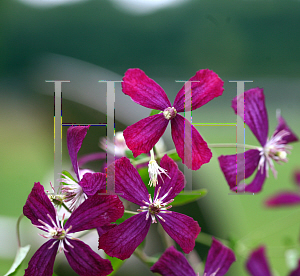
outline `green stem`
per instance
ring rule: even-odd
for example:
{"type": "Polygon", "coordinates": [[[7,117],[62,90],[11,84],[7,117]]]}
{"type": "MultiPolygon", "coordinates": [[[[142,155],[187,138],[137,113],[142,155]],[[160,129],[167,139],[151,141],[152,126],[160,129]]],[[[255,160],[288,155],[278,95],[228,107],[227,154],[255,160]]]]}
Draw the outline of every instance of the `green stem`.
{"type": "Polygon", "coordinates": [[[140,214],[137,212],[126,210],[124,210],[124,213],[132,214],[136,215],[134,214],[140,214]]]}
{"type": "Polygon", "coordinates": [[[18,219],[17,222],[16,230],[17,234],[17,237],[18,247],[21,248],[20,234],[20,230],[19,229],[21,220],[24,216],[24,214],[21,214],[18,219]]]}
{"type": "Polygon", "coordinates": [[[72,211],[66,206],[64,202],[62,202],[62,206],[70,213],[72,213],[72,211]]]}
{"type": "Polygon", "coordinates": [[[138,248],[136,250],[135,248],[134,255],[137,257],[145,264],[150,267],[159,259],[156,258],[147,256],[143,251],[138,248]]]}
{"type": "MultiPolygon", "coordinates": [[[[200,232],[197,238],[196,237],[196,241],[202,244],[206,245],[210,247],[212,242],[212,238],[213,236],[209,234],[201,232],[200,232]]],[[[217,238],[220,242],[226,246],[228,246],[229,242],[228,241],[223,239],[217,238]]]]}

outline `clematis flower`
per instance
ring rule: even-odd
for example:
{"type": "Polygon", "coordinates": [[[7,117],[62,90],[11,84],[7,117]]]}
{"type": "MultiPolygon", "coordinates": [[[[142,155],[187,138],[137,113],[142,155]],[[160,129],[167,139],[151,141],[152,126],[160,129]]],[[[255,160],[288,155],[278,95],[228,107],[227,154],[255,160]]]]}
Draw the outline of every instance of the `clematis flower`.
{"type": "Polygon", "coordinates": [[[293,192],[291,191],[286,191],[280,192],[266,200],[265,205],[268,207],[278,207],[295,205],[299,205],[300,203],[300,169],[298,172],[297,170],[294,174],[295,183],[296,183],[298,187],[298,191],[293,192]]]}
{"type": "MultiPolygon", "coordinates": [[[[133,216],[104,234],[99,239],[99,249],[102,249],[109,255],[123,260],[129,258],[137,247],[145,238],[149,230],[151,223],[157,223],[156,218],[160,222],[165,231],[179,244],[185,253],[189,253],[195,246],[195,240],[201,229],[196,221],[194,221],[191,217],[175,212],[168,210],[173,206],[166,206],[173,201],[175,196],[184,188],[185,181],[183,173],[179,170],[177,164],[166,155],[161,159],[160,166],[168,171],[170,179],[163,175],[164,183],[158,178],[158,184],[155,188],[154,199],[149,195],[146,187],[137,171],[130,162],[128,158],[123,157],[115,162],[115,193],[121,193],[123,198],[140,206],[138,210],[140,213],[133,216]]],[[[113,177],[113,175],[108,175],[108,177],[113,177]]]]}
{"type": "MultiPolygon", "coordinates": [[[[270,276],[274,275],[271,272],[267,258],[266,259],[265,248],[262,246],[252,252],[248,258],[247,262],[246,263],[246,268],[250,275],[255,276],[270,276]]],[[[298,267],[289,274],[289,276],[299,276],[300,274],[300,259],[298,262],[298,267]]]]}
{"type": "MultiPolygon", "coordinates": [[[[171,122],[172,136],[177,152],[183,163],[193,170],[197,170],[204,164],[210,161],[212,154],[206,143],[196,129],[182,116],[178,113],[184,111],[185,103],[185,86],[179,91],[172,106],[165,92],[155,81],[151,79],[140,69],[128,69],[123,79],[122,86],[123,93],[131,97],[133,101],[145,107],[163,111],[160,113],[143,119],[125,129],[124,134],[125,140],[128,147],[133,152],[134,158],[143,153],[148,153],[158,141],[165,131],[170,120],[171,122]],[[192,163],[184,159],[184,148],[188,143],[192,148],[192,163]],[[191,128],[192,135],[190,141],[185,141],[185,123],[191,128]]],[[[192,103],[192,110],[195,110],[217,97],[223,94],[223,81],[219,78],[217,74],[209,69],[199,70],[191,79],[191,90],[188,96],[192,103]]]]}
{"type": "Polygon", "coordinates": [[[45,193],[42,185],[39,182],[34,184],[34,187],[29,195],[23,210],[24,215],[31,220],[32,224],[46,233],[40,236],[49,239],[35,253],[29,262],[28,267],[25,271],[25,276],[52,276],[53,272],[53,267],[57,251],[64,251],[66,257],[73,270],[80,276],[100,276],[110,274],[113,270],[109,260],[104,260],[87,245],[81,241],[72,237],[73,233],[98,227],[105,226],[123,216],[124,210],[124,206],[117,196],[109,195],[95,195],[90,197],[77,208],[71,215],[64,225],[64,216],[61,222],[57,215],[57,211],[45,193]]]}
{"type": "Polygon", "coordinates": [[[77,156],[78,152],[87,133],[89,126],[72,126],[68,128],[67,135],[67,144],[70,157],[76,176],[78,181],[75,181],[69,177],[65,175],[60,180],[63,184],[61,188],[61,192],[65,195],[65,202],[70,202],[70,210],[75,210],[88,196],[92,196],[101,189],[106,189],[106,173],[94,173],[93,171],[85,169],[86,170],[80,170],[78,165],[77,156]]]}
{"type": "MultiPolygon", "coordinates": [[[[165,251],[160,258],[150,269],[154,273],[158,273],[163,276],[199,276],[199,272],[197,275],[196,274],[182,253],[178,251],[172,246],[165,251]]],[[[225,275],[228,270],[233,262],[236,261],[233,251],[225,246],[220,242],[214,238],[212,238],[213,240],[211,247],[208,253],[207,259],[203,276],[221,276],[225,275]]]]}
{"type": "MultiPolygon", "coordinates": [[[[232,102],[232,107],[237,115],[237,107],[237,105],[244,106],[244,108],[239,108],[239,110],[244,110],[244,120],[260,143],[262,147],[257,147],[257,149],[252,149],[237,155],[232,155],[220,156],[218,159],[222,170],[229,185],[231,190],[243,191],[255,193],[261,191],[265,179],[268,175],[269,168],[271,168],[275,178],[277,174],[273,161],[280,164],[287,161],[287,154],[291,148],[291,147],[286,144],[299,140],[290,129],[283,118],[278,113],[278,125],[273,135],[268,140],[268,120],[263,89],[258,88],[254,88],[244,92],[244,102],[243,99],[242,94],[234,98],[232,102]],[[252,182],[248,185],[241,184],[236,186],[240,181],[251,176],[257,168],[256,175],[252,182]],[[237,172],[237,161],[240,157],[245,158],[245,171],[239,168],[237,172]]],[[[242,114],[238,114],[239,116],[243,117],[242,114]]]]}

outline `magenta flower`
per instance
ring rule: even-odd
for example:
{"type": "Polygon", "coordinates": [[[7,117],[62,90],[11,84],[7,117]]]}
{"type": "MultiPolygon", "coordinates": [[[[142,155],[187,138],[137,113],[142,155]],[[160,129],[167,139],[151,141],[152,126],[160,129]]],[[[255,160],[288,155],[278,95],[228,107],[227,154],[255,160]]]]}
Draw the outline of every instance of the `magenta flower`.
{"type": "MultiPolygon", "coordinates": [[[[173,206],[167,206],[184,187],[185,181],[183,173],[179,170],[177,164],[166,155],[161,159],[160,166],[167,170],[171,179],[163,175],[164,182],[158,178],[158,184],[155,188],[154,199],[149,195],[146,187],[137,171],[130,162],[128,158],[123,157],[115,162],[115,189],[116,193],[123,193],[122,197],[127,200],[141,206],[138,210],[140,213],[133,216],[104,234],[99,239],[99,249],[102,249],[109,255],[123,260],[129,258],[137,247],[145,238],[149,230],[151,223],[157,223],[156,219],[158,219],[164,229],[181,247],[185,253],[189,253],[195,246],[195,240],[201,229],[196,221],[185,215],[176,212],[168,211],[173,206]]],[[[109,175],[107,177],[114,177],[109,175]]]]}
{"type": "MultiPolygon", "coordinates": [[[[197,275],[196,274],[182,253],[178,251],[172,246],[165,251],[160,258],[150,269],[154,273],[158,273],[163,276],[199,276],[199,272],[197,275]]],[[[213,237],[213,241],[209,251],[205,266],[204,275],[202,276],[222,276],[226,274],[230,267],[233,262],[236,261],[233,251],[225,246],[220,242],[213,237]]]]}
{"type": "MultiPolygon", "coordinates": [[[[273,135],[268,140],[268,120],[263,91],[263,89],[258,88],[254,88],[244,92],[244,102],[242,95],[234,98],[232,102],[232,107],[237,115],[237,104],[242,106],[238,110],[244,110],[244,117],[245,122],[249,127],[262,146],[256,149],[252,149],[237,155],[245,157],[245,172],[239,168],[237,172],[237,160],[240,158],[236,155],[232,155],[220,156],[219,159],[220,166],[230,187],[231,190],[244,191],[253,193],[261,191],[265,179],[268,174],[269,167],[271,169],[275,178],[277,173],[274,167],[273,161],[280,164],[283,162],[287,162],[287,154],[291,148],[291,147],[286,144],[299,140],[290,129],[282,117],[278,114],[278,125],[273,135]],[[248,185],[241,184],[236,186],[240,181],[244,179],[244,173],[246,178],[250,177],[257,168],[256,175],[252,182],[248,185]]],[[[238,115],[242,117],[243,113],[238,115]]]]}
{"type": "MultiPolygon", "coordinates": [[[[163,111],[160,113],[143,119],[125,129],[124,134],[125,140],[128,147],[133,152],[134,158],[142,153],[148,153],[158,141],[165,131],[170,120],[171,121],[172,137],[178,154],[184,164],[187,164],[184,159],[184,148],[187,143],[191,143],[192,149],[192,165],[187,165],[190,169],[197,170],[204,164],[210,161],[212,154],[206,143],[196,129],[182,116],[177,112],[183,112],[185,104],[185,88],[183,87],[178,93],[172,106],[165,92],[155,81],[151,79],[140,69],[128,69],[123,79],[122,86],[123,91],[126,95],[130,96],[133,101],[145,107],[163,111]],[[185,133],[185,123],[191,127],[192,134],[191,141],[184,141],[185,133]]],[[[192,95],[190,97],[192,104],[192,111],[200,107],[223,93],[223,82],[216,73],[207,69],[197,71],[190,81],[200,81],[191,83],[192,95]]]]}
{"type": "Polygon", "coordinates": [[[39,183],[35,183],[23,209],[24,215],[28,217],[34,226],[46,232],[42,237],[50,239],[38,249],[31,259],[25,272],[25,276],[52,276],[55,257],[58,251],[63,250],[70,265],[77,274],[83,276],[100,276],[110,274],[113,270],[109,260],[104,260],[87,245],[81,241],[72,237],[72,233],[103,226],[115,221],[124,215],[124,206],[117,196],[109,195],[95,195],[90,197],[77,208],[71,215],[64,225],[63,219],[59,221],[56,210],[53,206],[47,195],[45,194],[43,186],[39,183]]]}
{"type": "Polygon", "coordinates": [[[63,175],[64,177],[59,180],[65,184],[61,188],[62,193],[65,194],[65,202],[70,202],[70,209],[74,210],[89,196],[93,195],[100,190],[106,189],[106,175],[103,173],[95,173],[89,170],[80,170],[78,166],[77,155],[80,148],[90,126],[72,126],[68,128],[67,135],[67,144],[70,157],[78,182],[75,181],[67,176],[63,175]]]}
{"type": "Polygon", "coordinates": [[[294,174],[295,183],[296,183],[298,187],[298,191],[293,192],[289,191],[286,191],[280,192],[266,200],[265,205],[268,207],[278,207],[295,205],[299,205],[300,203],[300,169],[298,172],[297,170],[294,174]]]}
{"type": "MultiPolygon", "coordinates": [[[[252,252],[248,258],[247,262],[246,263],[246,268],[250,275],[255,276],[272,276],[268,261],[265,254],[265,248],[262,246],[252,252]]],[[[288,275],[290,276],[299,276],[300,274],[300,261],[299,259],[298,265],[299,266],[288,275]]]]}

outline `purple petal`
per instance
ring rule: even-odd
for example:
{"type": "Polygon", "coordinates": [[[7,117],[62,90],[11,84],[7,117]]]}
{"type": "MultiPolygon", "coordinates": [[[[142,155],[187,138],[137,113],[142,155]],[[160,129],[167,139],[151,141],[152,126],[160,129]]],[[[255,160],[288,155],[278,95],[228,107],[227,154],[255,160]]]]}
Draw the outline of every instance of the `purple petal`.
{"type": "Polygon", "coordinates": [[[87,245],[81,241],[77,240],[68,239],[68,241],[71,245],[70,247],[65,241],[64,243],[65,249],[69,252],[65,252],[66,257],[69,263],[72,268],[78,275],[83,276],[102,276],[109,275],[113,270],[112,266],[110,261],[106,259],[103,259],[96,253],[87,245]]]}
{"type": "Polygon", "coordinates": [[[179,114],[177,114],[175,118],[171,120],[172,137],[178,154],[184,164],[189,168],[193,170],[197,170],[204,164],[209,162],[212,156],[211,150],[208,148],[207,144],[203,139],[195,127],[190,124],[191,123],[179,114]],[[190,128],[191,126],[191,137],[185,138],[185,123],[187,123],[190,128]],[[185,146],[187,149],[192,148],[192,156],[188,153],[189,158],[185,162],[184,150],[185,146]]]}
{"type": "Polygon", "coordinates": [[[127,147],[133,152],[134,157],[136,157],[142,153],[148,153],[154,146],[158,141],[165,131],[169,121],[165,119],[163,114],[161,113],[143,119],[132,125],[126,128],[123,133],[126,143],[127,147]]]}
{"type": "Polygon", "coordinates": [[[254,88],[245,92],[239,95],[232,100],[232,107],[237,115],[237,105],[239,105],[239,116],[243,119],[243,115],[242,111],[244,111],[244,120],[258,140],[263,147],[266,143],[268,135],[268,118],[267,111],[265,105],[265,98],[263,93],[263,89],[258,88],[254,88]]]}
{"type": "Polygon", "coordinates": [[[103,235],[103,234],[107,232],[113,228],[117,226],[117,224],[108,224],[110,225],[100,226],[102,227],[97,227],[96,229],[98,233],[99,237],[103,235]]]}
{"type": "Polygon", "coordinates": [[[39,182],[35,183],[33,188],[29,195],[25,204],[23,208],[23,212],[26,217],[30,219],[33,225],[40,226],[45,226],[37,220],[41,220],[46,223],[50,225],[52,225],[52,221],[51,220],[47,215],[49,214],[54,221],[56,222],[56,212],[54,207],[47,195],[46,195],[44,191],[44,187],[43,187],[39,182]]]}
{"type": "Polygon", "coordinates": [[[78,166],[81,167],[85,164],[92,161],[99,160],[104,160],[102,159],[106,160],[106,152],[96,152],[94,153],[88,154],[80,157],[78,160],[78,166]]]}
{"type": "Polygon", "coordinates": [[[218,157],[219,163],[222,171],[230,188],[231,189],[235,188],[244,177],[247,178],[251,176],[254,172],[258,165],[260,158],[260,152],[257,150],[249,150],[244,153],[241,153],[233,155],[223,155],[218,157]],[[240,159],[244,157],[245,159],[245,169],[244,171],[243,166],[237,166],[237,160],[242,160],[240,159]]]}
{"type": "Polygon", "coordinates": [[[229,269],[231,265],[236,259],[233,251],[225,246],[220,242],[213,237],[213,241],[210,250],[209,250],[204,273],[206,275],[224,276],[226,273],[229,269]],[[212,274],[215,273],[217,274],[212,274]]]}
{"type": "Polygon", "coordinates": [[[58,248],[59,244],[59,240],[50,239],[52,240],[49,240],[40,247],[35,253],[31,259],[28,264],[28,268],[24,270],[26,271],[24,276],[52,276],[54,263],[58,248]],[[55,244],[51,248],[52,243],[55,242],[55,244]],[[48,248],[51,247],[50,249],[48,248]]]}
{"type": "MultiPolygon", "coordinates": [[[[208,69],[204,69],[196,72],[195,76],[191,77],[189,81],[193,81],[191,84],[191,88],[192,92],[186,91],[189,93],[188,97],[188,101],[190,101],[192,105],[192,111],[204,105],[216,97],[221,96],[224,90],[223,85],[224,83],[219,77],[216,73],[208,69]]],[[[183,86],[176,96],[175,100],[173,105],[178,112],[184,112],[185,96],[185,86],[183,86]]]]}
{"type": "Polygon", "coordinates": [[[89,128],[89,126],[72,126],[68,128],[67,133],[67,145],[70,157],[73,167],[78,179],[78,181],[80,181],[78,169],[77,155],[79,150],[80,150],[82,143],[86,135],[89,128]]]}
{"type": "MultiPolygon", "coordinates": [[[[115,165],[115,193],[121,193],[123,198],[140,206],[144,205],[143,201],[148,199],[148,191],[139,174],[132,164],[131,164],[129,158],[123,157],[116,161],[111,166],[115,165]]],[[[108,175],[109,178],[112,177],[109,173],[108,175]]],[[[108,170],[109,172],[114,170],[108,170]]]]}
{"type": "Polygon", "coordinates": [[[158,110],[163,110],[168,107],[171,107],[171,104],[166,94],[162,88],[153,80],[148,77],[142,70],[137,68],[135,69],[129,69],[125,72],[125,76],[123,77],[122,88],[123,93],[131,97],[133,101],[145,107],[158,110]]]}
{"type": "Polygon", "coordinates": [[[300,276],[300,259],[298,262],[298,267],[289,274],[289,276],[300,276]]]}
{"type": "Polygon", "coordinates": [[[81,204],[72,214],[66,223],[64,228],[66,229],[72,226],[72,228],[68,233],[72,233],[103,226],[115,221],[123,216],[124,212],[124,208],[123,204],[116,195],[100,195],[96,194],[90,197],[81,204]]]}
{"type": "Polygon", "coordinates": [[[105,190],[106,188],[106,174],[102,173],[85,173],[79,184],[83,189],[83,191],[86,195],[91,196],[98,192],[100,190],[105,190]]]}
{"type": "Polygon", "coordinates": [[[259,170],[256,172],[256,176],[255,177],[251,183],[247,185],[241,184],[231,190],[236,190],[239,192],[243,192],[256,193],[261,191],[262,190],[262,186],[265,180],[266,176],[266,165],[264,165],[263,171],[259,170]]]}
{"type": "Polygon", "coordinates": [[[163,276],[196,276],[195,272],[186,259],[183,254],[175,249],[173,245],[165,251],[159,259],[150,269],[153,273],[158,273],[162,275],[163,276]]]}
{"type": "Polygon", "coordinates": [[[253,276],[272,276],[270,271],[268,262],[265,255],[265,248],[263,247],[259,247],[259,248],[252,252],[247,261],[246,266],[247,269],[249,273],[253,276]]]}
{"type": "Polygon", "coordinates": [[[184,252],[188,254],[191,250],[192,251],[195,245],[195,240],[200,232],[201,230],[197,221],[195,221],[190,217],[180,213],[175,212],[169,213],[164,213],[160,212],[159,214],[166,222],[159,218],[159,220],[162,225],[164,229],[169,235],[172,238],[178,243],[184,252]]]}
{"type": "Polygon", "coordinates": [[[294,205],[300,204],[300,196],[298,193],[292,192],[280,192],[282,193],[278,193],[278,194],[271,197],[266,200],[265,205],[268,207],[278,207],[294,205]]]}
{"type": "Polygon", "coordinates": [[[133,216],[123,222],[108,232],[102,235],[99,239],[99,249],[103,249],[108,256],[116,257],[122,260],[129,258],[133,253],[136,248],[140,245],[145,238],[149,230],[151,222],[151,219],[146,220],[146,216],[147,212],[143,212],[133,216]]]}
{"type": "Polygon", "coordinates": [[[284,143],[289,143],[298,141],[298,137],[294,134],[288,126],[285,121],[281,115],[279,115],[277,119],[278,119],[278,124],[276,129],[273,135],[273,136],[277,134],[279,131],[284,130],[288,131],[289,133],[289,135],[283,137],[282,140],[286,142],[284,143]]]}
{"type": "Polygon", "coordinates": [[[298,171],[295,171],[294,176],[295,181],[298,186],[300,186],[300,170],[296,170],[298,171]]]}
{"type": "Polygon", "coordinates": [[[166,170],[170,178],[169,178],[163,174],[162,173],[163,182],[158,176],[158,184],[155,188],[155,191],[154,198],[156,195],[159,187],[160,189],[159,197],[162,197],[164,195],[172,188],[167,197],[164,198],[164,202],[166,202],[170,200],[175,198],[182,190],[184,187],[186,182],[183,173],[179,170],[177,165],[174,160],[173,160],[169,157],[166,155],[164,155],[160,162],[160,167],[161,167],[166,170]]]}

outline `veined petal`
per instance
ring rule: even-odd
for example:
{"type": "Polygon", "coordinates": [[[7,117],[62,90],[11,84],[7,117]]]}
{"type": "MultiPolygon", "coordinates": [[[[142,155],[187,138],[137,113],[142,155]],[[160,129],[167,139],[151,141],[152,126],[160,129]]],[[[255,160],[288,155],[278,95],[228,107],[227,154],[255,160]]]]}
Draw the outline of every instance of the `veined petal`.
{"type": "Polygon", "coordinates": [[[241,153],[233,155],[222,155],[218,157],[220,167],[227,181],[230,188],[231,189],[235,187],[239,184],[240,181],[251,176],[253,174],[259,163],[260,158],[260,154],[259,150],[256,150],[252,149],[254,150],[249,150],[244,153],[241,153]],[[240,158],[245,158],[245,170],[244,172],[243,166],[237,166],[237,161],[242,159],[240,158]]]}
{"type": "Polygon", "coordinates": [[[299,205],[300,203],[300,194],[293,192],[282,192],[270,197],[266,200],[265,205],[268,207],[278,207],[294,205],[299,205]]]}
{"type": "Polygon", "coordinates": [[[154,197],[154,199],[156,195],[159,188],[160,186],[160,193],[158,193],[162,196],[166,194],[169,191],[168,195],[164,198],[164,202],[168,202],[169,200],[174,199],[177,195],[177,194],[181,192],[184,187],[186,183],[185,178],[183,174],[178,168],[177,164],[171,158],[166,155],[164,155],[160,162],[160,166],[164,169],[168,171],[167,172],[170,178],[164,175],[162,175],[163,181],[159,178],[158,180],[158,184],[155,188],[155,192],[154,197]],[[172,188],[171,190],[169,189],[172,188]]]}
{"type": "Polygon", "coordinates": [[[163,110],[166,108],[172,106],[166,94],[162,88],[153,80],[148,77],[141,69],[136,68],[134,69],[129,69],[125,72],[125,76],[123,77],[122,88],[123,93],[131,97],[133,101],[145,107],[158,110],[163,110]]]}
{"type": "Polygon", "coordinates": [[[178,251],[173,247],[175,246],[171,246],[165,251],[159,259],[150,269],[153,273],[158,273],[162,275],[163,276],[196,276],[196,274],[182,253],[178,251]]]}
{"type": "Polygon", "coordinates": [[[82,188],[84,193],[88,196],[91,196],[98,192],[100,190],[105,190],[106,188],[106,174],[104,173],[85,173],[79,184],[82,188]]]}
{"type": "Polygon", "coordinates": [[[300,259],[298,262],[298,267],[289,274],[289,276],[299,276],[300,274],[300,259]]]}
{"type": "MultiPolygon", "coordinates": [[[[123,157],[115,161],[116,162],[109,166],[115,166],[115,193],[121,193],[123,198],[140,206],[144,205],[143,201],[148,199],[148,191],[139,174],[132,164],[131,164],[129,158],[123,157]]],[[[113,169],[108,170],[108,178],[114,177],[109,173],[113,172],[113,169]]]]}
{"type": "Polygon", "coordinates": [[[25,204],[23,208],[23,212],[26,217],[30,219],[33,225],[39,226],[43,226],[44,225],[38,221],[40,220],[50,225],[52,225],[52,220],[48,217],[48,213],[50,215],[54,222],[56,222],[56,213],[52,203],[46,194],[44,190],[44,187],[38,182],[36,182],[32,190],[29,195],[25,204]]]}
{"type": "Polygon", "coordinates": [[[54,263],[58,248],[59,244],[59,242],[54,240],[55,239],[50,239],[52,240],[49,240],[40,247],[35,253],[32,257],[28,264],[28,268],[24,270],[26,271],[24,276],[52,276],[54,263]],[[51,248],[51,246],[55,241],[55,243],[51,248]]]}
{"type": "Polygon", "coordinates": [[[164,219],[164,221],[158,217],[158,218],[164,229],[169,235],[173,239],[179,244],[183,251],[187,254],[192,251],[195,245],[195,240],[200,232],[201,230],[197,221],[195,221],[190,217],[183,214],[171,211],[171,213],[164,213],[160,212],[158,215],[164,219]]]}
{"type": "Polygon", "coordinates": [[[262,190],[262,186],[265,180],[266,176],[266,164],[264,164],[264,166],[262,170],[257,170],[255,177],[251,183],[247,185],[241,184],[232,189],[232,190],[236,190],[239,192],[243,192],[256,193],[261,191],[262,190]]]}
{"type": "Polygon", "coordinates": [[[165,119],[163,114],[161,113],[143,119],[132,125],[127,127],[123,132],[127,147],[133,152],[134,157],[136,157],[142,153],[148,153],[154,146],[158,141],[165,131],[167,127],[169,121],[165,119]]]}
{"type": "MultiPolygon", "coordinates": [[[[219,77],[216,73],[208,69],[204,69],[196,72],[196,74],[188,80],[193,82],[191,82],[191,88],[192,92],[187,90],[188,95],[187,96],[189,101],[191,101],[192,107],[192,111],[204,105],[216,97],[221,96],[224,90],[223,85],[224,83],[219,77]]],[[[183,86],[176,96],[175,100],[173,105],[178,112],[183,112],[185,103],[185,86],[183,86]]]]}
{"type": "Polygon", "coordinates": [[[265,98],[263,93],[263,89],[257,88],[253,88],[239,95],[233,99],[231,108],[232,107],[236,114],[243,118],[243,111],[244,113],[244,120],[258,140],[263,147],[266,144],[268,135],[268,118],[267,111],[265,105],[265,98]],[[239,114],[237,114],[237,107],[239,104],[239,114]]]}
{"type": "Polygon", "coordinates": [[[87,245],[81,241],[77,240],[67,239],[68,243],[64,241],[64,245],[66,249],[65,254],[68,261],[73,270],[80,276],[105,276],[110,274],[113,270],[112,266],[110,261],[106,259],[103,259],[96,253],[87,245]]]}
{"type": "Polygon", "coordinates": [[[193,170],[197,170],[204,164],[209,162],[212,156],[211,150],[208,148],[207,143],[203,139],[195,127],[190,124],[191,123],[179,114],[177,114],[175,118],[171,120],[172,139],[173,139],[177,152],[183,163],[187,165],[187,167],[193,170]],[[184,150],[185,146],[187,149],[192,148],[192,154],[189,154],[190,157],[188,161],[185,161],[184,150]],[[191,128],[191,137],[186,139],[185,138],[185,123],[191,128]],[[192,142],[192,147],[190,146],[192,142]]]}
{"type": "Polygon", "coordinates": [[[246,266],[247,269],[249,273],[253,276],[272,276],[267,259],[265,255],[265,248],[263,247],[259,247],[259,248],[252,252],[247,261],[246,266]]]}
{"type": "Polygon", "coordinates": [[[101,236],[99,239],[99,249],[103,249],[108,256],[116,257],[122,260],[124,260],[130,257],[138,246],[145,238],[149,230],[151,222],[151,218],[146,220],[146,216],[147,212],[143,212],[138,214],[131,217],[101,236]]]}
{"type": "Polygon", "coordinates": [[[286,142],[287,143],[295,142],[298,141],[298,138],[291,130],[281,115],[280,114],[277,118],[278,120],[278,124],[275,131],[273,135],[274,136],[279,132],[282,130],[285,130],[289,132],[289,134],[283,137],[282,136],[282,140],[286,142]]]}
{"type": "MultiPolygon", "coordinates": [[[[103,226],[115,221],[123,216],[124,212],[124,208],[123,204],[116,195],[101,195],[95,194],[86,200],[72,213],[70,217],[66,223],[64,228],[66,229],[72,226],[72,227],[69,233],[73,233],[98,227],[103,226]]],[[[102,192],[106,192],[103,189],[102,192]]]]}
{"type": "Polygon", "coordinates": [[[233,251],[224,245],[213,237],[213,241],[210,249],[208,253],[207,262],[206,260],[204,275],[210,276],[208,275],[222,276],[226,274],[231,265],[236,259],[233,251]]]}
{"type": "Polygon", "coordinates": [[[97,227],[96,229],[98,233],[99,237],[103,235],[103,234],[107,232],[113,228],[117,226],[117,224],[108,224],[110,225],[100,226],[102,227],[97,227]]]}
{"type": "Polygon", "coordinates": [[[78,169],[77,155],[81,147],[83,141],[86,135],[89,128],[89,126],[72,126],[68,128],[67,133],[67,145],[70,157],[73,167],[78,179],[79,182],[80,180],[78,169]]]}

